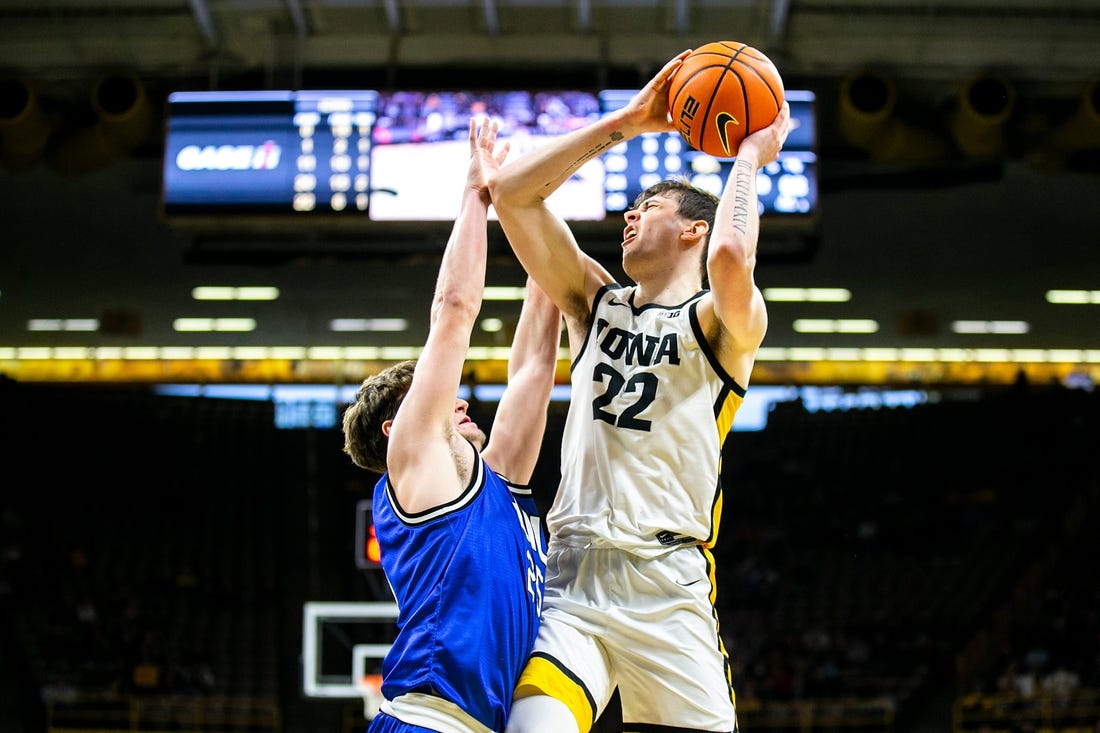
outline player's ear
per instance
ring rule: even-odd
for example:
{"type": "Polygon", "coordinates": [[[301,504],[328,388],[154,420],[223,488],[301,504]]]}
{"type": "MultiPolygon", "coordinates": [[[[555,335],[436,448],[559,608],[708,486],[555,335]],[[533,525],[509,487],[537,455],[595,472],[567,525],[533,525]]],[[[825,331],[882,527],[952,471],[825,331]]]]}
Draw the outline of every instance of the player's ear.
{"type": "Polygon", "coordinates": [[[384,436],[388,438],[390,434],[393,421],[392,419],[388,419],[383,422],[381,426],[381,430],[384,436]]]}
{"type": "Polygon", "coordinates": [[[686,239],[694,241],[705,240],[709,230],[709,225],[707,221],[699,219],[691,222],[685,229],[682,236],[686,239]]]}

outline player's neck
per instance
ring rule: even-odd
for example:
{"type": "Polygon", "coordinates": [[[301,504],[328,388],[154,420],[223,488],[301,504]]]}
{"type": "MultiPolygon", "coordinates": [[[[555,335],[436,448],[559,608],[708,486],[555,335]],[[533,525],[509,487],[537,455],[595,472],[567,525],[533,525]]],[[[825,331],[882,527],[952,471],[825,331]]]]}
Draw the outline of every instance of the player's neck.
{"type": "Polygon", "coordinates": [[[634,306],[640,306],[650,304],[677,305],[686,301],[702,289],[702,282],[698,276],[693,277],[685,274],[679,277],[661,278],[650,278],[637,283],[634,298],[634,306]]]}

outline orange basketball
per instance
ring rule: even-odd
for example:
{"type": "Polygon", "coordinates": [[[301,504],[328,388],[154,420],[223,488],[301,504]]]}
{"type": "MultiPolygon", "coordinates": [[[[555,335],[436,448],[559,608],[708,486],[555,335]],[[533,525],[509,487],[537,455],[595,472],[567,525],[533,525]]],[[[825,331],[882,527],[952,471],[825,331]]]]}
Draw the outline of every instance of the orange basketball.
{"type": "Polygon", "coordinates": [[[744,137],[771,124],[784,101],[784,86],[778,70],[769,58],[757,49],[736,41],[719,41],[705,44],[693,50],[684,60],[672,79],[669,88],[669,108],[673,122],[689,146],[716,157],[733,157],[744,137]]]}

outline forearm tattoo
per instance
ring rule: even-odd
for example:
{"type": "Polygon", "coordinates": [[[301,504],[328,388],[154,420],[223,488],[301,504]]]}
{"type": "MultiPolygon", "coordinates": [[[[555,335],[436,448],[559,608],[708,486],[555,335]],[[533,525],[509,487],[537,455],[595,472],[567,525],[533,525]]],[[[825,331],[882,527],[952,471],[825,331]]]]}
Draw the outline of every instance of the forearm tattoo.
{"type": "MultiPolygon", "coordinates": [[[[572,163],[560,177],[561,179],[571,175],[591,159],[598,156],[611,147],[615,146],[625,138],[624,134],[620,131],[615,130],[611,133],[609,139],[596,145],[583,153],[577,160],[572,163]]],[[[555,181],[551,181],[544,185],[544,188],[548,188],[554,185],[555,181]]]]}
{"type": "Polygon", "coordinates": [[[748,218],[753,205],[752,196],[755,171],[753,166],[749,162],[736,160],[733,169],[735,198],[733,204],[732,224],[739,233],[744,234],[748,231],[748,218]]]}

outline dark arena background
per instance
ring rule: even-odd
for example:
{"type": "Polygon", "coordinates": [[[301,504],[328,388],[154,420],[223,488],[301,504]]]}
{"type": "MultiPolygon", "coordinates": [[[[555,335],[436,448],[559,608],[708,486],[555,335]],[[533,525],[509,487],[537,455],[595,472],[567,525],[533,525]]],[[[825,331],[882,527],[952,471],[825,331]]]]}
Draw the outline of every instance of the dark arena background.
{"type": "MultiPolygon", "coordinates": [[[[364,731],[375,701],[370,691],[393,630],[392,595],[369,551],[370,515],[362,509],[376,479],[343,455],[339,415],[362,378],[417,352],[427,333],[429,301],[457,199],[468,115],[484,112],[505,120],[519,150],[616,109],[681,49],[736,39],[766,52],[781,71],[799,125],[778,161],[758,178],[764,208],[756,278],[768,304],[769,327],[745,401],[723,453],[724,512],[716,551],[719,620],[731,659],[741,733],[1098,733],[1100,720],[1100,164],[1100,1],[668,0],[417,2],[402,0],[118,0],[114,2],[3,0],[0,16],[0,733],[364,731]]],[[[619,278],[622,213],[645,182],[678,172],[711,187],[731,163],[687,150],[673,134],[638,139],[587,164],[554,201],[586,248],[619,278]]],[[[462,386],[476,420],[491,428],[525,276],[492,221],[486,298],[462,386]]],[[[555,492],[570,366],[564,348],[534,489],[544,512],[555,492]]],[[[622,730],[614,702],[594,730],[622,730]]]]}

